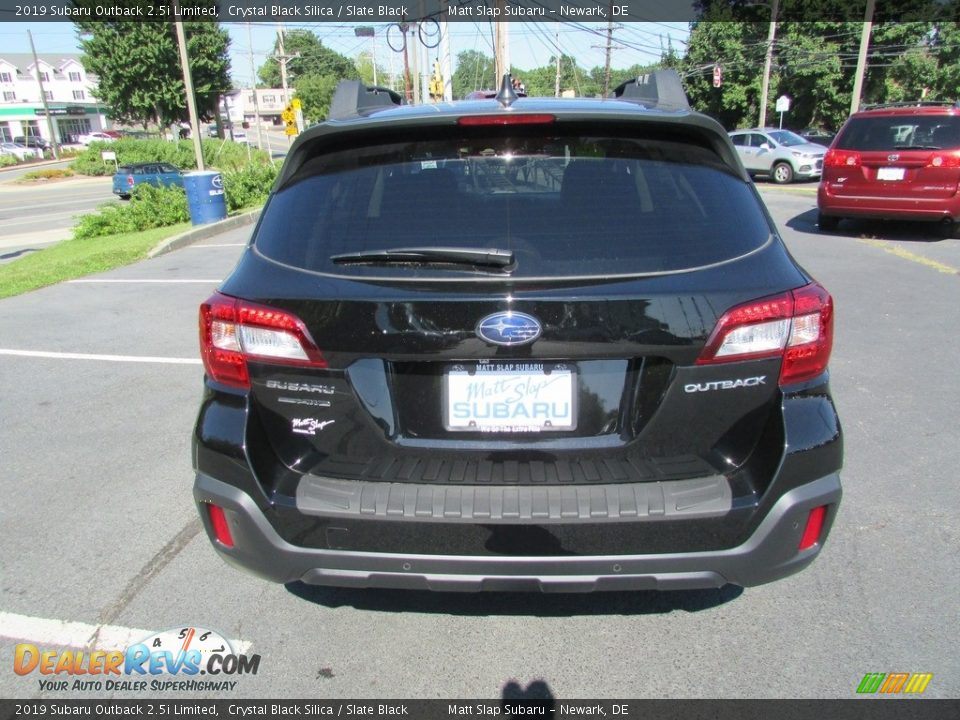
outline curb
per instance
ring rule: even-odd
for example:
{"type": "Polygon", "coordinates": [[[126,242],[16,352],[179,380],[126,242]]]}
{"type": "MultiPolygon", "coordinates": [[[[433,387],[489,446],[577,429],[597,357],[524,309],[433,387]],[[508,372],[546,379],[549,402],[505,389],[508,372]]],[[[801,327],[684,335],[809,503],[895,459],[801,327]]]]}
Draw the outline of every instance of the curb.
{"type": "Polygon", "coordinates": [[[60,164],[66,162],[70,162],[76,158],[71,157],[58,160],[54,159],[38,161],[30,163],[19,163],[16,165],[0,168],[0,178],[5,173],[18,170],[42,168],[51,165],[60,164]]]}
{"type": "Polygon", "coordinates": [[[757,185],[757,189],[761,192],[767,191],[770,192],[781,192],[798,195],[810,195],[815,196],[817,192],[818,185],[810,186],[762,185],[757,185]]]}
{"type": "Polygon", "coordinates": [[[253,224],[258,220],[262,208],[258,208],[217,222],[197,227],[175,236],[162,241],[148,253],[147,257],[152,258],[183,248],[201,240],[209,238],[232,229],[253,224]]]}

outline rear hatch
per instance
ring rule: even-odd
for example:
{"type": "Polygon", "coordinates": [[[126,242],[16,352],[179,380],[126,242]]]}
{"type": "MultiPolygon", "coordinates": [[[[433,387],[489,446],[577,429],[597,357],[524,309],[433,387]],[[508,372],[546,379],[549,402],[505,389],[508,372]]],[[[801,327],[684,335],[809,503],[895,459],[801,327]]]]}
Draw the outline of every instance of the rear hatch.
{"type": "Polygon", "coordinates": [[[293,483],[302,474],[369,481],[458,484],[619,483],[704,477],[740,468],[779,416],[781,358],[795,304],[790,291],[809,282],[783,250],[751,186],[705,147],[668,138],[637,139],[620,134],[482,128],[316,154],[268,202],[249,253],[205,311],[245,351],[251,413],[249,455],[262,477],[293,483]],[[721,348],[718,322],[726,329],[767,320],[767,329],[735,337],[721,348]]]}
{"type": "Polygon", "coordinates": [[[130,166],[119,166],[113,177],[113,194],[129,194],[132,190],[134,183],[134,168],[130,166]]]}
{"type": "Polygon", "coordinates": [[[940,114],[891,114],[854,116],[846,124],[826,160],[827,168],[824,177],[832,194],[842,197],[856,197],[861,196],[907,200],[914,196],[920,199],[945,199],[956,195],[960,181],[960,115],[940,114]]]}

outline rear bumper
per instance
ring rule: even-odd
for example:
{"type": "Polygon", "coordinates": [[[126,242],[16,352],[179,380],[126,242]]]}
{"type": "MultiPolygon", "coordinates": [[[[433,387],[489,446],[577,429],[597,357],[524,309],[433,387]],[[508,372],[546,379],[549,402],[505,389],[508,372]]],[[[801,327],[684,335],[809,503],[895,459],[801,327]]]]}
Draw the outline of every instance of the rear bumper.
{"type": "Polygon", "coordinates": [[[298,581],[321,585],[465,591],[494,590],[499,591],[532,590],[559,592],[582,592],[600,590],[687,589],[734,585],[753,586],[776,580],[805,568],[820,552],[834,518],[843,492],[836,472],[788,491],[778,499],[750,537],[737,547],[715,551],[619,555],[614,548],[604,555],[524,556],[479,556],[444,554],[441,547],[436,554],[381,553],[299,547],[281,538],[252,498],[242,490],[198,472],[193,493],[209,537],[225,561],[276,583],[298,581]],[[811,509],[829,506],[819,541],[806,551],[797,551],[811,509]],[[228,548],[216,541],[205,503],[216,504],[225,510],[235,547],[228,548]]]}
{"type": "Polygon", "coordinates": [[[828,183],[821,182],[818,192],[818,208],[821,213],[828,216],[874,219],[896,219],[930,221],[940,221],[945,220],[960,221],[960,195],[956,194],[946,198],[926,198],[838,195],[831,192],[828,183]]]}

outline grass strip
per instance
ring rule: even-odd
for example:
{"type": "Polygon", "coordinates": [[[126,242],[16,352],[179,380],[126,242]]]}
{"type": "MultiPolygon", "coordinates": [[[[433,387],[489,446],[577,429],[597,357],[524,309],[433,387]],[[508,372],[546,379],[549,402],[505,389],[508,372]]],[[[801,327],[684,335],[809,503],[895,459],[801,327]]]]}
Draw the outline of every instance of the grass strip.
{"type": "Polygon", "coordinates": [[[109,270],[144,259],[149,251],[161,241],[185,231],[190,227],[190,223],[181,223],[176,225],[137,232],[81,239],[66,240],[0,266],[0,298],[9,297],[64,281],[109,270]]]}

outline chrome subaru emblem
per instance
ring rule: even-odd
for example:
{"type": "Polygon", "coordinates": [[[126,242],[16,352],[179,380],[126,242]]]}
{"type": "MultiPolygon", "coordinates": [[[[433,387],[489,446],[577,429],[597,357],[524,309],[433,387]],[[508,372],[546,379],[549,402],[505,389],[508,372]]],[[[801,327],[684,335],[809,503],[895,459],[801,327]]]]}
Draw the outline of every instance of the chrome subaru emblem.
{"type": "Polygon", "coordinates": [[[901,155],[897,154],[889,154],[887,157],[888,161],[893,162],[897,161],[901,155]]]}
{"type": "Polygon", "coordinates": [[[542,333],[542,326],[536,318],[523,313],[512,311],[505,311],[489,315],[480,320],[476,328],[477,335],[489,343],[504,346],[512,346],[530,343],[537,339],[542,333]]]}

